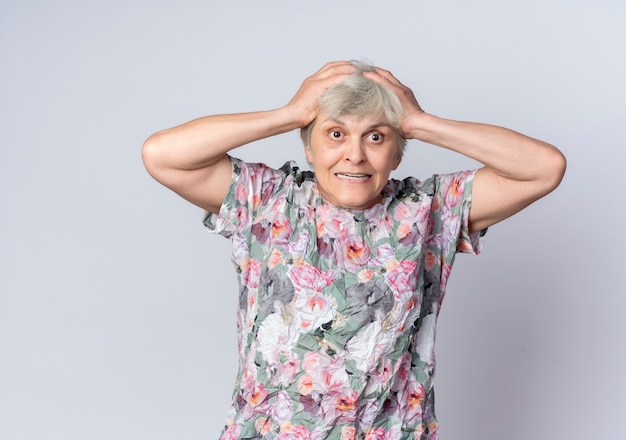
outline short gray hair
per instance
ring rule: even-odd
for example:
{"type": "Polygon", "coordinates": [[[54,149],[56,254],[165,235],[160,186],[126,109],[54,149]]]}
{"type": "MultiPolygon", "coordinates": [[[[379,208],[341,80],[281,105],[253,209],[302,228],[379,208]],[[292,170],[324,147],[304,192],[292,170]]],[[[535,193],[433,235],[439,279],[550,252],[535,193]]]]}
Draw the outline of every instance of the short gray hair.
{"type": "MultiPolygon", "coordinates": [[[[378,83],[362,75],[362,73],[374,71],[374,66],[358,61],[350,61],[358,69],[345,79],[329,88],[322,94],[319,100],[319,111],[335,119],[345,116],[364,116],[375,115],[380,117],[395,130],[399,154],[401,158],[407,141],[403,138],[400,126],[402,115],[402,107],[398,98],[392,91],[378,83]]],[[[316,121],[315,120],[299,131],[305,147],[309,146],[312,129],[316,121]]]]}

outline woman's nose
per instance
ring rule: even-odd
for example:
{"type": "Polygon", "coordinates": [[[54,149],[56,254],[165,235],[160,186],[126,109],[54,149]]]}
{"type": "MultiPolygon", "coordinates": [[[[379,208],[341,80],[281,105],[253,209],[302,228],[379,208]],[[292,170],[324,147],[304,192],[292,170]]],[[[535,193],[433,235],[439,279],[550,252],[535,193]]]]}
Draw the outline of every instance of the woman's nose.
{"type": "Polygon", "coordinates": [[[366,161],[366,157],[364,153],[364,147],[360,139],[355,139],[347,143],[346,148],[345,155],[344,159],[351,163],[358,164],[362,163],[366,161]]]}

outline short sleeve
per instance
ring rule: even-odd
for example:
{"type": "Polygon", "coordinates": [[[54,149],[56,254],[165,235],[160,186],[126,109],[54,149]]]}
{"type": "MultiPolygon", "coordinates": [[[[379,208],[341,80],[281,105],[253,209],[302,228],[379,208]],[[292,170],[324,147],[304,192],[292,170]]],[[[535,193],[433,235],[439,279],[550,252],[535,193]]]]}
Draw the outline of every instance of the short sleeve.
{"type": "Polygon", "coordinates": [[[435,193],[432,208],[432,213],[435,223],[435,229],[440,235],[442,242],[442,251],[463,253],[480,254],[487,229],[470,233],[469,228],[469,218],[472,196],[472,187],[476,170],[472,170],[449,174],[435,176],[435,193]]]}
{"type": "Polygon", "coordinates": [[[274,195],[284,177],[280,172],[261,163],[247,163],[231,156],[232,174],[232,182],[218,214],[206,212],[203,219],[203,224],[210,232],[217,233],[225,237],[229,238],[247,228],[251,225],[262,205],[274,195]]]}

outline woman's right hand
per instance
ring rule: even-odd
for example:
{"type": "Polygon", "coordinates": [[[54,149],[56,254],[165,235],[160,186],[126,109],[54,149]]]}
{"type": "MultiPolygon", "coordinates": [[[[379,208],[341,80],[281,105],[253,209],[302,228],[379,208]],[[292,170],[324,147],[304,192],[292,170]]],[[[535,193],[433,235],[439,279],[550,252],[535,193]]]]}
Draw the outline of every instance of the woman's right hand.
{"type": "Polygon", "coordinates": [[[213,115],[200,118],[175,127],[157,132],[148,138],[144,144],[142,151],[145,166],[150,174],[158,181],[191,202],[211,212],[217,213],[229,188],[232,177],[231,162],[226,154],[231,150],[245,144],[261,139],[304,127],[313,121],[317,116],[319,99],[324,91],[356,70],[354,66],[348,62],[332,62],[327,64],[303,82],[299,90],[287,105],[273,110],[234,114],[213,115]]]}
{"type": "Polygon", "coordinates": [[[305,79],[297,92],[285,107],[292,111],[299,122],[300,127],[304,127],[311,123],[317,116],[320,97],[328,88],[338,83],[357,70],[349,61],[339,61],[337,62],[329,62],[312,75],[305,79]]]}
{"type": "Polygon", "coordinates": [[[419,139],[415,134],[417,126],[419,127],[420,122],[426,114],[418,102],[412,90],[397,79],[390,71],[376,67],[374,72],[363,72],[365,76],[375,81],[391,90],[398,98],[402,107],[402,113],[401,130],[406,140],[412,138],[419,139]]]}

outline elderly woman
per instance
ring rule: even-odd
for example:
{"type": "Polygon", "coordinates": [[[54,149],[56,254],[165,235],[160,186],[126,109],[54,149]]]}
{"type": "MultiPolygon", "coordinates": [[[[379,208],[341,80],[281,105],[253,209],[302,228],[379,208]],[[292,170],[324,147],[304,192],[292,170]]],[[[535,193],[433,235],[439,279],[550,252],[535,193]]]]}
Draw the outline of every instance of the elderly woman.
{"type": "Polygon", "coordinates": [[[435,324],[456,252],[479,253],[485,230],[551,192],[559,183],[566,167],[563,155],[551,145],[496,126],[447,120],[423,112],[410,90],[387,71],[355,62],[332,62],[305,80],[293,99],[283,107],[268,111],[204,117],[152,135],[143,146],[144,163],[155,179],[206,211],[205,227],[233,240],[233,259],[239,282],[238,333],[240,364],[230,413],[222,439],[274,438],[313,439],[438,439],[433,390],[435,324]],[[390,174],[400,163],[406,139],[417,139],[466,155],[484,164],[479,170],[433,176],[423,181],[390,179],[390,174]],[[300,128],[306,157],[314,172],[304,171],[291,161],[278,169],[239,160],[227,154],[237,146],[300,128]]]}

